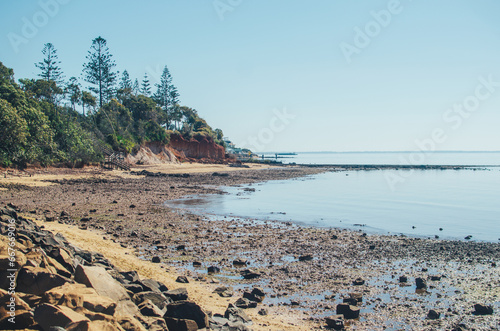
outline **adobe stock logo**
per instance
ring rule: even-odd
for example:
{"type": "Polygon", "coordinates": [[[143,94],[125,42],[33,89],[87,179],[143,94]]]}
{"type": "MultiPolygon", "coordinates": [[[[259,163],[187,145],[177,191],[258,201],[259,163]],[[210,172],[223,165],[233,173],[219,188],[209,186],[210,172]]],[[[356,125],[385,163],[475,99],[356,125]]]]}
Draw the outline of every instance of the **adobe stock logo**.
{"type": "Polygon", "coordinates": [[[51,18],[54,18],[59,12],[60,6],[68,3],[72,0],[41,0],[37,3],[41,9],[37,11],[29,18],[25,16],[21,17],[22,25],[20,33],[10,32],[6,35],[15,53],[19,53],[21,44],[26,44],[38,34],[39,30],[48,24],[51,18]]]}
{"type": "Polygon", "coordinates": [[[385,9],[377,11],[371,11],[370,15],[373,19],[366,23],[363,28],[356,26],[353,28],[354,32],[353,43],[341,42],[339,45],[341,51],[348,64],[351,63],[354,55],[359,55],[363,49],[367,48],[371,44],[372,40],[378,36],[382,31],[390,25],[394,17],[402,13],[403,7],[399,0],[390,0],[387,4],[385,9]]]}
{"type": "Polygon", "coordinates": [[[213,0],[212,4],[218,16],[220,21],[224,21],[224,16],[227,12],[231,12],[243,2],[243,0],[213,0]]]}
{"type": "MultiPolygon", "coordinates": [[[[443,125],[433,128],[428,136],[423,139],[415,139],[414,143],[418,150],[404,157],[400,158],[401,165],[424,165],[431,152],[436,151],[438,146],[444,144],[449,138],[448,134],[458,130],[462,127],[464,122],[480,109],[481,103],[484,102],[494,95],[500,88],[500,81],[495,81],[491,74],[486,77],[482,76],[478,77],[478,83],[471,94],[464,97],[462,101],[455,104],[443,112],[441,117],[443,125]]],[[[396,185],[404,182],[414,173],[413,169],[405,172],[397,171],[386,172],[384,176],[388,185],[392,191],[396,191],[396,185]]]]}
{"type": "Polygon", "coordinates": [[[266,145],[270,144],[274,139],[277,134],[283,132],[291,123],[296,117],[296,114],[291,114],[287,112],[286,107],[281,110],[275,109],[273,111],[274,117],[273,115],[269,121],[268,126],[260,129],[256,136],[250,136],[244,141],[239,144],[242,148],[248,148],[255,152],[263,152],[266,145]]]}

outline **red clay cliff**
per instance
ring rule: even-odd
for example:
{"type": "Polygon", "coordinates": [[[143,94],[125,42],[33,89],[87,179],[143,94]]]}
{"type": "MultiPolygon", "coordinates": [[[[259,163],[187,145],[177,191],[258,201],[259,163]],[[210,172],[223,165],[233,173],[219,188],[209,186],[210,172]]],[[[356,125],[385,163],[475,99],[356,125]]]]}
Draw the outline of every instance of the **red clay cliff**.
{"type": "Polygon", "coordinates": [[[188,140],[178,134],[171,134],[169,147],[171,147],[176,157],[180,160],[188,160],[198,162],[227,162],[227,157],[224,148],[216,143],[211,137],[202,135],[196,135],[192,138],[188,140]]]}

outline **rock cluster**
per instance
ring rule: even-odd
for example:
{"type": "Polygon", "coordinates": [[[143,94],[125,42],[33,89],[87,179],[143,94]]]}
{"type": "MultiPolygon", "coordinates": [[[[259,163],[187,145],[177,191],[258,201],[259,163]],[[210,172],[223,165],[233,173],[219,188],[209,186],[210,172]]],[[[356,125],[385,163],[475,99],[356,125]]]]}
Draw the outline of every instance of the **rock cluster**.
{"type": "MultiPolygon", "coordinates": [[[[168,289],[164,284],[152,279],[141,279],[136,271],[123,271],[114,266],[101,254],[80,249],[71,244],[62,236],[45,230],[32,221],[18,215],[18,210],[12,205],[0,210],[0,230],[2,242],[0,249],[0,280],[0,329],[12,329],[39,328],[43,330],[160,330],[196,330],[210,327],[215,330],[247,330],[252,321],[238,308],[230,305],[223,316],[213,315],[206,312],[197,304],[189,299],[186,288],[168,289]]],[[[253,292],[256,298],[260,292],[253,292]]]]}

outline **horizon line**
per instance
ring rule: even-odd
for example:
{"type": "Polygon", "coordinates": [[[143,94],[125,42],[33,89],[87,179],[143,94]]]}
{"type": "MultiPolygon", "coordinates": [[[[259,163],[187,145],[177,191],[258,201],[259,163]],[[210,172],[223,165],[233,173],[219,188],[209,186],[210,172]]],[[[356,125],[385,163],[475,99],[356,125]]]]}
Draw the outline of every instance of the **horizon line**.
{"type": "Polygon", "coordinates": [[[258,155],[261,154],[292,153],[500,153],[500,150],[443,150],[431,151],[417,150],[409,151],[411,150],[388,151],[370,151],[364,150],[366,151],[277,151],[257,152],[253,152],[258,155]]]}

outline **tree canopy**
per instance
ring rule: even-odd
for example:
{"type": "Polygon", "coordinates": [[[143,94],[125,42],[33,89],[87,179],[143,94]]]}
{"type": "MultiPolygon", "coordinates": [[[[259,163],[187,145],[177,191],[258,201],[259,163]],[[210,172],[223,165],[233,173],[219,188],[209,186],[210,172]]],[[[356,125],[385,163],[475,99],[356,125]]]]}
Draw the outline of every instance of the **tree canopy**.
{"type": "Polygon", "coordinates": [[[19,84],[14,81],[14,71],[0,63],[0,166],[14,166],[23,167],[29,164],[47,165],[61,162],[73,165],[98,161],[103,157],[94,146],[98,141],[117,151],[130,152],[145,142],[160,142],[168,145],[170,135],[174,130],[188,139],[201,136],[209,136],[224,147],[222,130],[218,129],[213,130],[194,108],[179,105],[179,93],[173,82],[169,69],[165,66],[155,93],[151,96],[151,84],[146,73],[139,87],[139,78],[132,79],[127,70],[122,71],[118,85],[116,81],[115,63],[104,38],[99,37],[94,39],[86,58],[88,62],[83,65],[82,76],[88,86],[83,86],[76,77],[71,77],[67,83],[63,80],[63,74],[54,46],[50,43],[46,43],[42,51],[44,59],[36,65],[41,71],[38,79],[19,79],[19,84]],[[66,99],[66,104],[58,102],[66,99]]]}
{"type": "Polygon", "coordinates": [[[103,38],[99,36],[92,41],[91,49],[88,52],[87,58],[88,62],[84,66],[83,72],[85,81],[93,85],[90,90],[98,95],[99,105],[101,108],[104,103],[110,100],[114,93],[116,74],[113,69],[116,65],[114,61],[107,45],[107,41],[103,38]]]}

